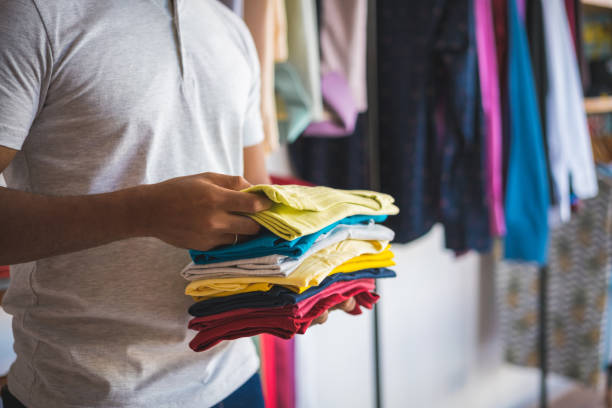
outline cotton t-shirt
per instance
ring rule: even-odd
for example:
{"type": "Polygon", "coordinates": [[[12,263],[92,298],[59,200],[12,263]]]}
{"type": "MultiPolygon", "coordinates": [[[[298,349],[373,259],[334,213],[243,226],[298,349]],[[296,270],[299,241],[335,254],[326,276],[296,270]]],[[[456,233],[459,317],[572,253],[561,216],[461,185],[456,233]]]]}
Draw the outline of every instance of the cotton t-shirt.
{"type": "MultiPolygon", "coordinates": [[[[236,175],[243,174],[242,148],[261,142],[263,135],[259,107],[259,71],[256,52],[244,23],[215,0],[0,0],[0,144],[20,151],[4,173],[10,188],[51,195],[74,195],[100,193],[207,171],[236,175]]],[[[258,362],[251,339],[224,342],[206,352],[195,353],[187,346],[195,333],[187,329],[191,299],[184,295],[185,283],[179,272],[190,261],[188,252],[151,238],[135,238],[13,267],[11,285],[2,304],[12,316],[17,358],[9,373],[9,390],[27,407],[205,407],[217,403],[245,382],[257,370],[258,362]]]]}

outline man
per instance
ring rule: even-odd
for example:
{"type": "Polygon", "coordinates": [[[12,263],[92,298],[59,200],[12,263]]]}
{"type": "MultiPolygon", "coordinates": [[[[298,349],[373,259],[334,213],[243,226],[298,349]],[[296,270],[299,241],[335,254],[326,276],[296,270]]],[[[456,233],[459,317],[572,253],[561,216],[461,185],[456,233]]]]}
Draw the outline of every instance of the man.
{"type": "Polygon", "coordinates": [[[264,198],[238,191],[253,183],[268,183],[261,146],[262,128],[259,110],[259,73],[256,52],[244,23],[214,0],[0,0],[0,168],[10,189],[0,189],[0,264],[13,264],[11,285],[2,304],[12,316],[17,359],[11,368],[4,401],[21,407],[209,407],[225,400],[225,407],[246,395],[250,406],[261,405],[261,392],[256,383],[257,358],[250,338],[227,342],[202,353],[195,353],[187,346],[194,333],[187,331],[189,298],[183,294],[185,284],[178,272],[189,262],[186,248],[207,249],[258,233],[259,227],[251,220],[235,213],[254,213],[270,206],[264,198]]]}

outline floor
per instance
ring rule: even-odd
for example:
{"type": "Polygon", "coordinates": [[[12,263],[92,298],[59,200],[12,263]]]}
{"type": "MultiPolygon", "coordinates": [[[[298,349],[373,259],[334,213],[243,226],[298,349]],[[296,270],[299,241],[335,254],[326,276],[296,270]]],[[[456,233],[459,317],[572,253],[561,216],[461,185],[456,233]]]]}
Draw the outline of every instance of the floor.
{"type": "Polygon", "coordinates": [[[607,408],[603,395],[592,390],[581,387],[574,387],[573,389],[557,398],[553,401],[550,408],[607,408]]]}

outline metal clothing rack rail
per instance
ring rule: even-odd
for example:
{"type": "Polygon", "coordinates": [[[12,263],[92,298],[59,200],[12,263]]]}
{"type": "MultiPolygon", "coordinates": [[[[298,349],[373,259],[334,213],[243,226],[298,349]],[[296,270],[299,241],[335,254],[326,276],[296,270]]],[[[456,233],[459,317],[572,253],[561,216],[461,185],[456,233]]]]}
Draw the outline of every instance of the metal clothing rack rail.
{"type": "MultiPolygon", "coordinates": [[[[369,184],[371,189],[376,191],[380,190],[380,167],[378,143],[379,139],[378,114],[378,86],[377,53],[376,41],[377,35],[377,4],[376,0],[368,0],[367,37],[367,81],[368,103],[368,156],[367,161],[369,165],[369,184]]],[[[378,305],[374,305],[373,333],[373,347],[375,375],[375,404],[376,408],[382,408],[382,383],[381,360],[380,325],[380,311],[378,305]]]]}
{"type": "Polygon", "coordinates": [[[538,333],[538,346],[539,354],[540,376],[540,408],[546,408],[548,405],[547,384],[548,364],[548,353],[547,330],[548,328],[547,313],[548,291],[547,293],[548,267],[545,265],[539,267],[538,273],[539,277],[538,305],[539,313],[538,320],[539,324],[538,333]]]}

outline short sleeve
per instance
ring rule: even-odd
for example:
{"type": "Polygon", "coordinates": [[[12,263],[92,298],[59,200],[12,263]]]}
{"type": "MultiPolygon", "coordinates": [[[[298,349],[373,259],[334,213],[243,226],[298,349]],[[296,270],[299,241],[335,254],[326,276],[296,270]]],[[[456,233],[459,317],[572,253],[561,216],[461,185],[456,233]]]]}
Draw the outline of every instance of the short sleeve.
{"type": "Polygon", "coordinates": [[[31,126],[44,101],[53,59],[45,28],[37,9],[32,0],[0,0],[0,145],[15,149],[20,150],[29,132],[31,126]]]}
{"type": "Polygon", "coordinates": [[[247,56],[251,69],[251,85],[248,96],[247,107],[244,124],[243,143],[245,147],[252,146],[263,142],[264,138],[264,134],[263,123],[261,113],[261,85],[260,68],[258,56],[254,43],[249,31],[245,26],[243,31],[245,38],[247,56]]]}

